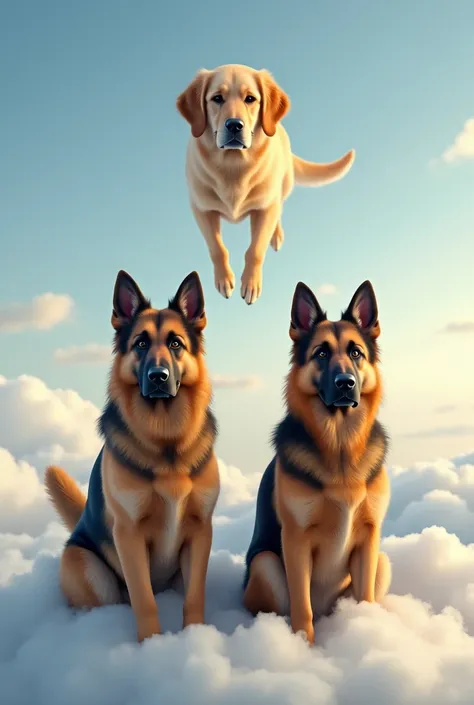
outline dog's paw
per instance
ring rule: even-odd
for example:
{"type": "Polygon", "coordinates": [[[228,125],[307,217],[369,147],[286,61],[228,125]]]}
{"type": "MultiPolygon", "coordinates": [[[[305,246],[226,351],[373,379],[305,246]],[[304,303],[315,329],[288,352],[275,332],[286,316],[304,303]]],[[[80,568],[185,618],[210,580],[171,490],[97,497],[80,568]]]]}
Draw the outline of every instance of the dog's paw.
{"type": "Polygon", "coordinates": [[[280,223],[278,223],[275,230],[270,243],[271,247],[276,251],[281,249],[284,239],[284,232],[282,227],[280,223]]]}
{"type": "Polygon", "coordinates": [[[232,270],[228,264],[224,264],[220,265],[215,265],[214,269],[215,281],[215,285],[218,292],[227,299],[231,296],[235,287],[235,276],[232,270]]]}
{"type": "Polygon", "coordinates": [[[246,265],[241,278],[241,296],[245,301],[249,305],[253,304],[261,295],[263,283],[262,267],[252,266],[246,265]]]}

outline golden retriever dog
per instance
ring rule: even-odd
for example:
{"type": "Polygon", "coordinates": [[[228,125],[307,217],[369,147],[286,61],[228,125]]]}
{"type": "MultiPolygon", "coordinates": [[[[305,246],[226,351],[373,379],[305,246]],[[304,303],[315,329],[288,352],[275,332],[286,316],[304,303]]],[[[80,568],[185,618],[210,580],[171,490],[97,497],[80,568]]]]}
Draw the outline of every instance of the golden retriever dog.
{"type": "Polygon", "coordinates": [[[280,250],[284,237],[281,220],[283,202],[290,194],[294,185],[319,186],[341,179],[350,169],[355,159],[355,151],[351,150],[335,161],[327,163],[315,163],[304,160],[292,153],[289,137],[280,121],[290,109],[290,99],[267,70],[256,70],[245,65],[229,64],[211,70],[201,69],[185,91],[178,96],[176,105],[182,116],[190,123],[192,136],[187,150],[186,173],[192,211],[207,244],[214,269],[216,289],[226,298],[231,297],[235,284],[235,277],[229,262],[229,253],[222,240],[221,218],[236,224],[250,215],[251,241],[245,255],[245,264],[241,278],[241,295],[248,305],[254,303],[261,294],[264,259],[269,245],[276,251],[280,250]]]}

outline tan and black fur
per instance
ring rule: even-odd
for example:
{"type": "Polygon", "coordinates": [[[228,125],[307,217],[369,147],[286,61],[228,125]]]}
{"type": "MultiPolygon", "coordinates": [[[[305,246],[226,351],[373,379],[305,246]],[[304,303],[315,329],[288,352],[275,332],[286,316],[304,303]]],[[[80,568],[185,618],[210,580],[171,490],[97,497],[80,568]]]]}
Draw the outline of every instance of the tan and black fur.
{"type": "Polygon", "coordinates": [[[207,245],[214,270],[215,285],[220,294],[229,299],[235,287],[235,277],[222,236],[221,220],[236,223],[250,217],[250,243],[245,254],[245,264],[241,277],[240,295],[249,304],[253,304],[261,294],[263,286],[263,266],[269,244],[276,252],[282,247],[284,239],[282,220],[283,204],[297,184],[304,186],[320,186],[340,180],[350,171],[355,158],[355,150],[350,150],[341,157],[328,163],[309,162],[293,154],[289,137],[281,121],[290,110],[290,98],[268,71],[237,64],[228,64],[209,70],[201,69],[177,99],[177,108],[192,129],[186,159],[186,175],[192,212],[207,245]]]}
{"type": "Polygon", "coordinates": [[[60,570],[61,586],[70,605],[78,609],[130,601],[136,620],[139,641],[161,632],[154,594],[172,584],[185,583],[183,626],[204,622],[205,585],[212,538],[211,518],[220,491],[217,461],[213,449],[217,431],[215,420],[210,410],[211,388],[205,364],[202,332],[206,324],[203,293],[197,272],[187,276],[166,309],[155,310],[130,276],[121,270],[115,284],[112,324],[115,330],[115,348],[108,389],[108,399],[98,426],[105,442],[91,474],[87,501],[69,475],[59,468],[48,467],[44,482],[58,512],[72,533],[62,554],[60,570]]]}
{"type": "Polygon", "coordinates": [[[254,534],[247,553],[244,604],[254,615],[260,611],[289,615],[294,632],[302,630],[311,644],[314,640],[313,618],[331,613],[337,598],[349,594],[359,601],[382,601],[391,583],[391,567],[387,556],[380,551],[381,528],[390,500],[389,478],[384,465],[387,446],[386,432],[376,418],[382,395],[377,339],[380,333],[376,300],[371,284],[365,281],[355,293],[346,311],[338,322],[328,321],[315,296],[303,283],[298,284],[293,301],[290,336],[293,341],[292,362],[286,385],[287,415],[277,427],[273,438],[276,454],[263,476],[258,495],[254,534]]]}

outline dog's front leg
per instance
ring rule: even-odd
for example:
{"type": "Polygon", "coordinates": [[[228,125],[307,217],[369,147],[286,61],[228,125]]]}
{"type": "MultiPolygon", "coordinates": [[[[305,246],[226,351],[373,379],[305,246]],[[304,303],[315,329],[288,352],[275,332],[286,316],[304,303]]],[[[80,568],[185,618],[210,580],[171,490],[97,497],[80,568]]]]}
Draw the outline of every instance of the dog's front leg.
{"type": "Polygon", "coordinates": [[[380,541],[380,527],[376,526],[369,526],[367,535],[365,540],[358,550],[360,559],[355,561],[353,571],[359,571],[359,575],[352,576],[352,580],[354,588],[354,596],[357,601],[375,602],[375,596],[376,578],[379,559],[380,541]]]}
{"type": "Polygon", "coordinates": [[[140,642],[147,638],[160,633],[160,627],[157,608],[151,583],[148,552],[145,540],[138,530],[132,525],[127,523],[126,525],[116,524],[113,531],[113,537],[124,575],[137,625],[137,635],[140,642]]]}
{"type": "Polygon", "coordinates": [[[212,541],[212,522],[207,520],[196,527],[189,541],[182,550],[180,560],[184,583],[185,593],[183,612],[183,628],[192,624],[204,624],[205,590],[207,571],[212,541]]]}
{"type": "Polygon", "coordinates": [[[252,211],[250,214],[251,228],[251,243],[245,254],[245,265],[241,279],[241,296],[249,305],[255,302],[261,294],[263,281],[263,265],[266,253],[270,242],[274,234],[281,215],[281,203],[275,202],[266,209],[252,211]]]}
{"type": "Polygon", "coordinates": [[[192,204],[192,208],[195,219],[205,239],[214,268],[215,285],[220,294],[229,299],[235,286],[235,276],[229,264],[229,253],[223,242],[220,223],[221,219],[219,214],[215,211],[201,211],[192,204]]]}
{"type": "Polygon", "coordinates": [[[308,536],[302,531],[297,529],[282,527],[282,546],[285,569],[287,577],[290,600],[290,617],[292,629],[296,633],[302,630],[305,634],[309,643],[314,644],[314,631],[310,589],[312,569],[312,554],[308,536]]]}

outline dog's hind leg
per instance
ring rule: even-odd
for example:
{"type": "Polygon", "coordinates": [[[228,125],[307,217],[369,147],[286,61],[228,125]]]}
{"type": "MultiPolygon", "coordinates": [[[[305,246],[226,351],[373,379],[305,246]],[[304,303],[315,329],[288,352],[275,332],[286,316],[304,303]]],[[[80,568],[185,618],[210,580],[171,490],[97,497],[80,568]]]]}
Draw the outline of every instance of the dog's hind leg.
{"type": "Polygon", "coordinates": [[[116,576],[100,558],[92,552],[79,546],[69,545],[65,549],[62,555],[60,569],[60,580],[62,589],[70,606],[76,608],[91,608],[100,606],[118,604],[123,602],[120,586],[116,576]]]}
{"type": "Polygon", "coordinates": [[[276,251],[280,250],[284,240],[284,232],[281,223],[282,222],[278,222],[271,240],[270,243],[271,247],[276,251]]]}
{"type": "Polygon", "coordinates": [[[270,551],[258,553],[251,562],[249,580],[244,595],[244,606],[255,616],[258,612],[275,613],[280,616],[288,616],[290,607],[288,587],[285,572],[281,559],[274,553],[270,551]]]}

